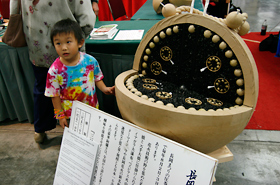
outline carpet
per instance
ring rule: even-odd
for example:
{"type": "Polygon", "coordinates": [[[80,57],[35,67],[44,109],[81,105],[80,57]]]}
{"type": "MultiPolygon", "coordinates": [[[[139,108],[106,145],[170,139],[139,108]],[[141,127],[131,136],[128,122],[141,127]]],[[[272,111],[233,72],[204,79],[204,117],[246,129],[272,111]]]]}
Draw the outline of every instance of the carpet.
{"type": "Polygon", "coordinates": [[[280,85],[280,57],[275,57],[276,53],[272,53],[269,51],[259,51],[259,43],[266,38],[271,34],[277,34],[277,32],[269,33],[263,36],[258,32],[252,32],[242,36],[242,37],[248,47],[251,51],[256,63],[258,71],[259,77],[259,94],[256,108],[252,117],[245,129],[251,129],[274,130],[280,130],[280,95],[279,89],[280,85]]]}

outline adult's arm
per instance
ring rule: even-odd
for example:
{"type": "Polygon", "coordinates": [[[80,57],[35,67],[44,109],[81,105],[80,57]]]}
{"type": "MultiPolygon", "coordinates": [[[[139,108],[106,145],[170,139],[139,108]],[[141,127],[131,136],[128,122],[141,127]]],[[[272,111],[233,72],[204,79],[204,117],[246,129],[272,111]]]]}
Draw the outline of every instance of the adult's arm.
{"type": "Polygon", "coordinates": [[[19,0],[10,0],[10,15],[15,14],[17,13],[18,1],[19,0]]]}
{"type": "Polygon", "coordinates": [[[83,1],[75,0],[75,12],[73,12],[74,15],[76,19],[83,31],[85,35],[85,38],[87,38],[93,29],[95,24],[96,18],[96,16],[92,8],[91,1],[83,1]],[[82,6],[81,6],[80,2],[83,2],[82,6]]]}

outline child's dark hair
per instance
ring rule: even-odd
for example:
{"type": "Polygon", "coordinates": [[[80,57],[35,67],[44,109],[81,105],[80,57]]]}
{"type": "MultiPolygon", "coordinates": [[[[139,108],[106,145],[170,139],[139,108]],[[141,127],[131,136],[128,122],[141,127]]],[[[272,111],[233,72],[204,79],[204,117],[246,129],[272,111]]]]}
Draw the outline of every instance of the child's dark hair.
{"type": "Polygon", "coordinates": [[[57,35],[57,34],[64,33],[73,33],[79,44],[83,38],[84,34],[80,26],[77,22],[72,20],[68,18],[69,19],[64,19],[59,21],[56,23],[55,24],[52,29],[51,32],[50,36],[52,44],[54,45],[53,41],[53,37],[57,35]]]}

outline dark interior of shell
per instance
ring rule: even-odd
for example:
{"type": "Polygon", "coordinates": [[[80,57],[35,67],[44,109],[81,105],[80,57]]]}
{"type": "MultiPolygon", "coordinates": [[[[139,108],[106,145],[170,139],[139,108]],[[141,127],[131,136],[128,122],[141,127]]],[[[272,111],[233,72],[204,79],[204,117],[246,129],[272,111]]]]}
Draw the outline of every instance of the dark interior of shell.
{"type": "Polygon", "coordinates": [[[228,108],[237,105],[242,105],[244,98],[244,84],[242,70],[237,58],[231,48],[221,36],[209,29],[199,25],[184,23],[185,24],[172,25],[158,32],[149,42],[143,52],[140,63],[139,73],[142,76],[133,80],[133,85],[142,95],[146,95],[150,98],[154,98],[157,101],[161,101],[165,104],[172,103],[175,107],[184,106],[186,109],[192,107],[196,109],[203,109],[207,110],[211,109],[228,108]],[[166,97],[156,96],[157,92],[168,92],[171,96],[166,97]],[[186,98],[194,98],[196,101],[186,101],[186,98]],[[154,83],[143,79],[155,79],[154,83]],[[196,99],[202,102],[197,104],[196,99]]]}

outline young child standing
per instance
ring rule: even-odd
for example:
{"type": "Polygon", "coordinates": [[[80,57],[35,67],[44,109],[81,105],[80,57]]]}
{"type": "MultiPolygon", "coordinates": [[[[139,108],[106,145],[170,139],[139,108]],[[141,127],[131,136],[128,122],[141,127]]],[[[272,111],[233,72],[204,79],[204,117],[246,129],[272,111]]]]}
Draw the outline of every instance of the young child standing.
{"type": "Polygon", "coordinates": [[[96,86],[106,95],[115,95],[115,87],[107,87],[102,80],[104,77],[97,61],[95,58],[78,50],[83,46],[85,40],[83,37],[83,33],[78,23],[75,21],[69,19],[65,19],[58,22],[54,25],[50,35],[52,43],[54,46],[59,56],[50,67],[48,72],[45,92],[45,96],[51,97],[54,108],[55,116],[59,121],[59,122],[62,127],[69,126],[67,120],[71,115],[72,101],[77,100],[97,108],[99,108],[96,92],[96,86]]]}

